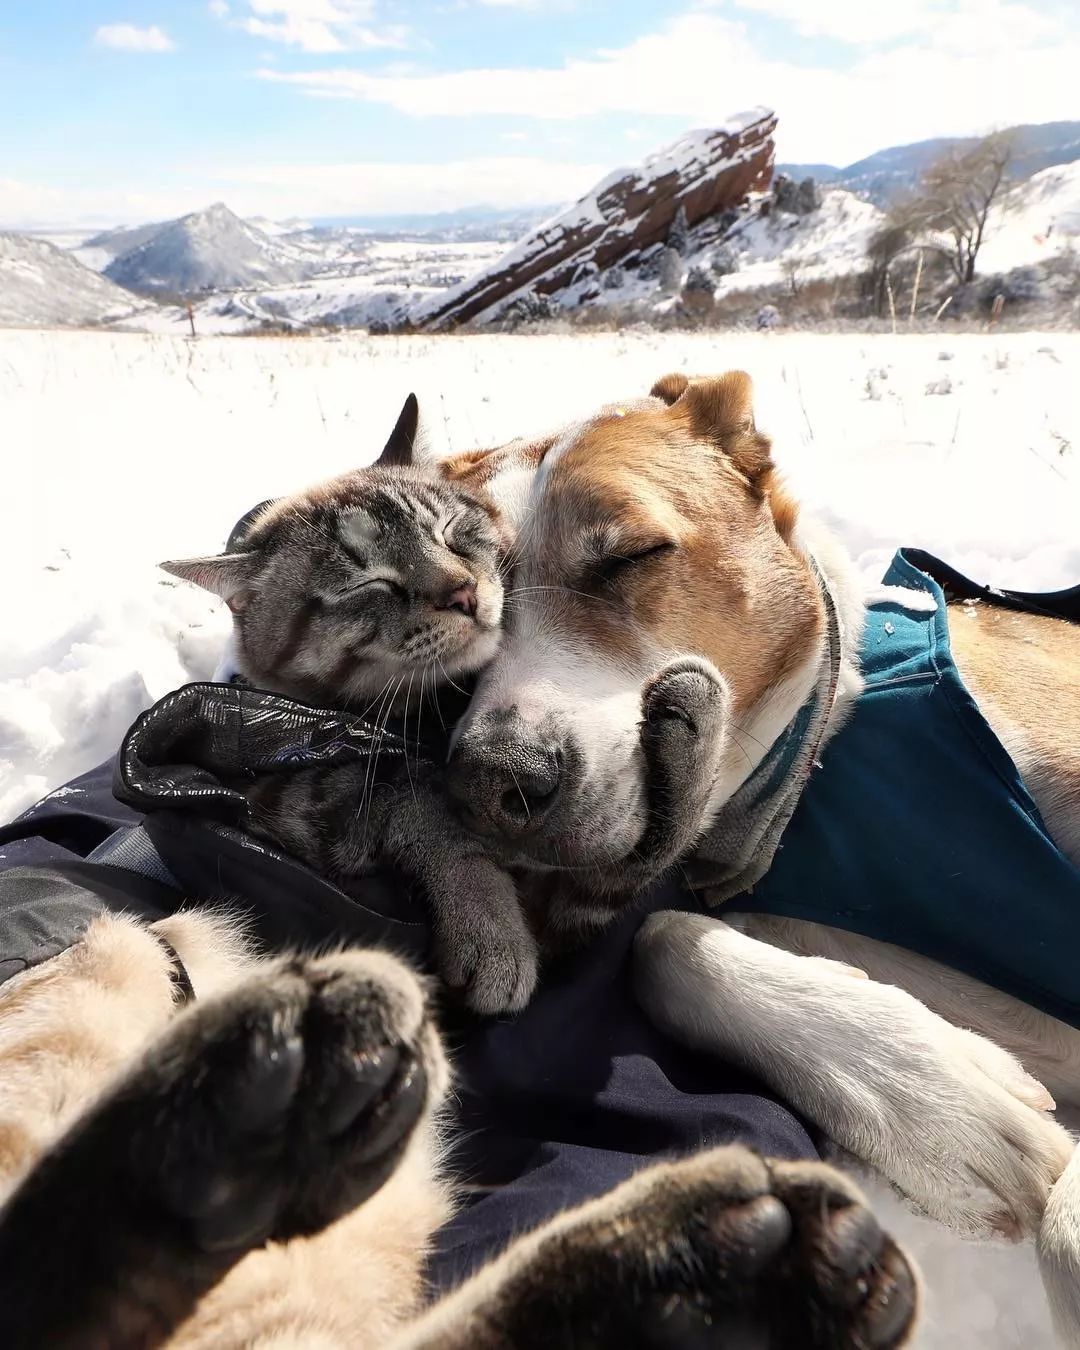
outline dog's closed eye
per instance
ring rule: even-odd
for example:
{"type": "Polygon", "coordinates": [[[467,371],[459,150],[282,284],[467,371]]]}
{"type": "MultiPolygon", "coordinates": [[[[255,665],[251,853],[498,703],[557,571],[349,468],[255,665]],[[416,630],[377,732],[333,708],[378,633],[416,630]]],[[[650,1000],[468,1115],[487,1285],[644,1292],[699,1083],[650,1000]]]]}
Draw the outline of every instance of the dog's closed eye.
{"type": "Polygon", "coordinates": [[[589,572],[594,583],[614,583],[633,572],[655,563],[676,551],[677,546],[673,541],[665,539],[642,544],[624,545],[620,550],[606,553],[596,558],[590,565],[589,572]]]}

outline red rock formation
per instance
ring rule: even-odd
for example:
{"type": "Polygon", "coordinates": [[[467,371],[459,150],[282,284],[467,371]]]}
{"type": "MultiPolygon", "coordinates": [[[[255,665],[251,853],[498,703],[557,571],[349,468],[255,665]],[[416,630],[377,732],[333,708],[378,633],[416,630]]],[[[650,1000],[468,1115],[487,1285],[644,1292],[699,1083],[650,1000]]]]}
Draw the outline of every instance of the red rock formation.
{"type": "Polygon", "coordinates": [[[664,240],[680,204],[690,226],[742,203],[749,192],[767,188],[772,175],[776,118],[769,110],[758,108],[734,117],[718,129],[692,132],[632,171],[617,171],[561,215],[537,228],[492,266],[449,291],[436,295],[412,319],[427,329],[449,327],[481,316],[523,289],[554,296],[569,285],[583,265],[594,264],[600,271],[664,240]]]}

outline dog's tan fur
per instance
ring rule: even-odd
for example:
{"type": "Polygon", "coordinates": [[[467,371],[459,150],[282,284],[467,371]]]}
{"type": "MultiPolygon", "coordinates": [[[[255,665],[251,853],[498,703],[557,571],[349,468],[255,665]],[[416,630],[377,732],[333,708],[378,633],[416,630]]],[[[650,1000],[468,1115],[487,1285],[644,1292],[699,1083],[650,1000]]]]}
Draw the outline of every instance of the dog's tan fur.
{"type": "MultiPolygon", "coordinates": [[[[163,1031],[176,1010],[169,958],[153,932],[161,931],[181,957],[200,1001],[222,993],[258,968],[237,929],[226,920],[208,912],[190,911],[148,928],[123,916],[100,917],[91,924],[83,940],[59,956],[10,981],[0,993],[0,1203],[12,1191],[30,1167],[163,1031]]],[[[382,1350],[418,1310],[422,1294],[421,1264],[432,1235],[451,1213],[451,1190],[441,1175],[439,1131],[431,1115],[419,1127],[401,1163],[383,1187],[366,1203],[312,1238],[268,1245],[240,1261],[167,1344],[177,1350],[222,1350],[226,1347],[259,1347],[265,1350],[344,1350],[344,1346],[382,1350]]],[[[370,961],[387,963],[391,959],[371,952],[370,961]]]]}
{"type": "Polygon", "coordinates": [[[1080,626],[1050,617],[1010,611],[980,603],[951,606],[950,638],[960,672],[986,717],[1018,767],[1056,841],[1073,860],[1080,861],[1080,626]]]}

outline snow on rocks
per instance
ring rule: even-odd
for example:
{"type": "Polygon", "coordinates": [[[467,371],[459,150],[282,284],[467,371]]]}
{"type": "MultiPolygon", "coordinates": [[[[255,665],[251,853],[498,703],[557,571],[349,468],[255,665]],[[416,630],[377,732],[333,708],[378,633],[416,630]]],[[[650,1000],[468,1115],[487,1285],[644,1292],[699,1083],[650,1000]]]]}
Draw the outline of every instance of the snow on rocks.
{"type": "Polygon", "coordinates": [[[413,312],[414,322],[433,329],[484,317],[523,289],[557,297],[579,278],[583,264],[594,264],[597,271],[639,260],[642,251],[664,242],[680,207],[689,226],[740,205],[751,191],[764,190],[771,176],[775,115],[761,107],[733,117],[716,129],[693,132],[647,160],[637,169],[616,171],[564,212],[542,225],[511,249],[498,263],[413,312]]]}

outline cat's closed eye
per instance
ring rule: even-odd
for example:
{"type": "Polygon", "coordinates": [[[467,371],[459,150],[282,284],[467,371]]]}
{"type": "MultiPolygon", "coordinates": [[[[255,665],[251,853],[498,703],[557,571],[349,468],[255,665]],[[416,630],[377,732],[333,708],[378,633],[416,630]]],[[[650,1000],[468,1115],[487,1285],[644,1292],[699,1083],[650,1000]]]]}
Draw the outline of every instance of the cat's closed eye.
{"type": "Polygon", "coordinates": [[[408,599],[408,592],[398,579],[377,575],[366,577],[355,578],[342,585],[334,598],[344,600],[361,596],[366,592],[376,591],[392,595],[402,599],[408,599]]]}

